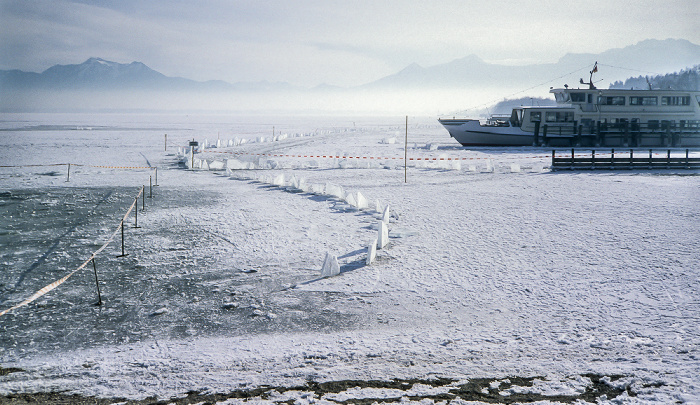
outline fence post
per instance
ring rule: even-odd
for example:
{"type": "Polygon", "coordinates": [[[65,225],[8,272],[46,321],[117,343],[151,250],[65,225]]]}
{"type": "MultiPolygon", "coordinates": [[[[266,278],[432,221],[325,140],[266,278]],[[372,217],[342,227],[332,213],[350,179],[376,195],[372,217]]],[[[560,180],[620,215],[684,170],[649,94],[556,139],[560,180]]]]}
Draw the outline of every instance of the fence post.
{"type": "Polygon", "coordinates": [[[143,185],[142,188],[141,192],[142,196],[142,211],[145,211],[145,185],[143,185]]]}
{"type": "Polygon", "coordinates": [[[689,149],[686,149],[686,157],[685,155],[686,161],[686,169],[689,169],[690,168],[689,161],[689,149]]]}
{"type": "Polygon", "coordinates": [[[153,186],[158,186],[158,170],[156,166],[155,168],[155,185],[153,186]]]}
{"type": "Polygon", "coordinates": [[[98,301],[96,305],[99,306],[103,305],[102,304],[101,295],[99,285],[98,277],[96,268],[95,259],[93,255],[92,261],[95,277],[96,284],[98,297],[98,301]]]}
{"type": "Polygon", "coordinates": [[[152,186],[153,188],[152,180],[152,176],[149,176],[149,198],[152,198],[152,186]]]}
{"type": "Polygon", "coordinates": [[[72,164],[68,163],[67,176],[67,180],[65,181],[69,182],[70,180],[70,171],[71,165],[72,164]]]}
{"type": "Polygon", "coordinates": [[[571,151],[571,168],[573,169],[575,161],[575,155],[574,148],[572,148],[571,151]]]}
{"type": "Polygon", "coordinates": [[[550,166],[554,167],[555,161],[555,155],[556,151],[554,150],[552,150],[552,165],[550,166]]]}
{"type": "Polygon", "coordinates": [[[122,220],[121,225],[121,251],[122,251],[121,255],[116,256],[118,257],[118,258],[127,256],[127,254],[125,252],[124,233],[124,223],[122,220]]]}
{"type": "Polygon", "coordinates": [[[630,168],[631,170],[634,164],[633,155],[633,149],[630,149],[630,168]]]}
{"type": "Polygon", "coordinates": [[[615,151],[614,153],[614,149],[615,148],[611,149],[611,155],[610,164],[611,170],[614,166],[614,157],[615,151]]]}
{"type": "Polygon", "coordinates": [[[134,203],[134,209],[135,221],[134,228],[140,228],[140,226],[138,226],[138,197],[136,197],[134,203]]]}
{"type": "Polygon", "coordinates": [[[167,152],[167,133],[165,134],[164,147],[164,151],[167,152]]]}
{"type": "Polygon", "coordinates": [[[591,153],[591,160],[592,168],[595,168],[595,150],[592,150],[591,153]]]}

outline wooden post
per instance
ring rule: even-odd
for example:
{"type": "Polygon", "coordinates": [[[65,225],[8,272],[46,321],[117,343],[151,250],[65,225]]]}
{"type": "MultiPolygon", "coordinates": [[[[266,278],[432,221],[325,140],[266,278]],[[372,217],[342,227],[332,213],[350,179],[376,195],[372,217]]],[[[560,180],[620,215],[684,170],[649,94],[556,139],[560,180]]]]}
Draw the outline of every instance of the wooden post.
{"type": "Polygon", "coordinates": [[[95,259],[93,255],[92,261],[95,277],[97,292],[98,296],[98,300],[97,305],[100,306],[102,305],[101,295],[99,285],[98,277],[96,269],[95,259]]]}
{"type": "Polygon", "coordinates": [[[614,149],[612,149],[611,152],[611,158],[610,162],[611,170],[614,166],[614,149]]]}
{"type": "Polygon", "coordinates": [[[633,167],[633,149],[630,149],[630,159],[629,157],[630,163],[630,167],[628,168],[632,169],[633,167]]]}
{"type": "Polygon", "coordinates": [[[192,144],[193,142],[190,143],[191,155],[191,170],[194,170],[194,146],[192,144]]]}
{"type": "Polygon", "coordinates": [[[556,151],[554,150],[552,150],[552,163],[551,165],[553,169],[555,162],[555,155],[556,151]]]}
{"type": "Polygon", "coordinates": [[[573,169],[575,161],[575,152],[573,147],[571,150],[571,168],[573,169]]]}
{"type": "Polygon", "coordinates": [[[408,130],[408,116],[406,116],[405,133],[405,150],[404,163],[405,179],[405,183],[407,183],[407,154],[408,136],[407,138],[408,130]]]}

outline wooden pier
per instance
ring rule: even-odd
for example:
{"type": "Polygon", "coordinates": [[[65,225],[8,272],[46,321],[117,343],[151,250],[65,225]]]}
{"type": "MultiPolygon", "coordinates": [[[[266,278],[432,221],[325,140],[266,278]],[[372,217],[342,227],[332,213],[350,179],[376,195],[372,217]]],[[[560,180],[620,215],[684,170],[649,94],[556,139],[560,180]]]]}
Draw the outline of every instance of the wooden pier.
{"type": "Polygon", "coordinates": [[[672,154],[671,149],[658,153],[649,148],[648,153],[637,151],[632,150],[616,153],[615,148],[608,152],[597,153],[594,149],[589,153],[577,153],[572,148],[570,156],[557,155],[556,150],[552,150],[552,157],[551,170],[607,170],[628,169],[647,170],[670,169],[700,169],[700,157],[689,157],[689,149],[685,149],[684,154],[672,154]]]}

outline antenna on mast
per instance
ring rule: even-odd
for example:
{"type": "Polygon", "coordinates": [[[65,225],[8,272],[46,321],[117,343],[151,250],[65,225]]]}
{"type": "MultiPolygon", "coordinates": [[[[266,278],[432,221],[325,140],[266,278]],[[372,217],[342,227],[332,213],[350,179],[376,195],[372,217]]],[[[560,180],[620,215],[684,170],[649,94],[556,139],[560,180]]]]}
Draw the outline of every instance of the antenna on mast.
{"type": "Polygon", "coordinates": [[[589,85],[589,89],[596,89],[595,85],[593,84],[592,77],[594,72],[595,74],[598,70],[597,65],[597,61],[596,61],[592,70],[589,72],[590,74],[589,82],[585,83],[581,77],[580,82],[580,84],[587,84],[589,85]]]}

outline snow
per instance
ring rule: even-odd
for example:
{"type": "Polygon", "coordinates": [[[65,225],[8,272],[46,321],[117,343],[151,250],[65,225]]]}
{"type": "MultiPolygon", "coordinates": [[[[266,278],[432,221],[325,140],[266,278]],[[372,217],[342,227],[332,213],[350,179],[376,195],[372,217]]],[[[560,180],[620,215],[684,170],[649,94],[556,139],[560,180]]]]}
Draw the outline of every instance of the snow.
{"type": "MultiPolygon", "coordinates": [[[[158,166],[158,183],[139,218],[140,229],[127,228],[127,258],[117,259],[119,245],[96,260],[105,306],[95,307],[94,275],[89,268],[34,303],[0,318],[0,368],[25,370],[0,376],[0,393],[62,391],[89,396],[134,398],[183,396],[189,391],[220,392],[264,386],[296,386],[309,381],[453,378],[460,381],[476,378],[538,377],[532,386],[500,385],[492,387],[505,395],[533,392],[555,395],[578,393],[590,383],[585,375],[624,376],[609,382],[633,389],[637,396],[601,399],[600,403],[660,403],[700,401],[700,301],[699,178],[696,172],[549,172],[550,151],[535,148],[465,149],[456,144],[434,118],[409,117],[410,159],[404,175],[403,117],[245,117],[206,115],[38,115],[4,114],[0,120],[2,165],[73,163],[68,183],[65,166],[0,168],[0,239],[0,309],[5,309],[74,269],[110,234],[142,185],[149,189],[150,166],[158,166]],[[186,169],[189,140],[218,136],[222,139],[196,156],[195,170],[186,169]],[[368,244],[381,237],[384,225],[391,240],[370,263],[368,244]],[[337,276],[320,278],[326,251],[336,258],[337,276]]],[[[410,393],[359,387],[327,396],[327,401],[351,398],[402,398],[417,391],[444,392],[445,388],[415,386],[410,393]]],[[[277,399],[310,403],[314,394],[285,392],[277,399]]]]}

